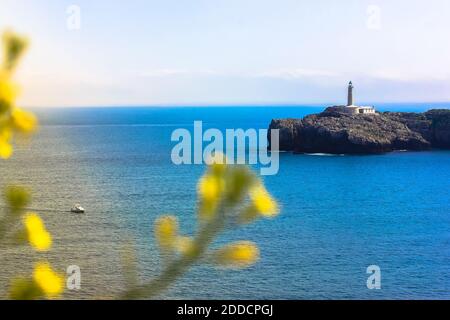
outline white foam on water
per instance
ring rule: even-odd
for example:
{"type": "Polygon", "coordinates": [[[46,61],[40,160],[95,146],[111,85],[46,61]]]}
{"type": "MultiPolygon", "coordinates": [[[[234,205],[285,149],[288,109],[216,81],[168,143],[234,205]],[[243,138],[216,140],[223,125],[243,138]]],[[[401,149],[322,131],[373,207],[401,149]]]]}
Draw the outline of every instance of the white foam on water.
{"type": "Polygon", "coordinates": [[[327,156],[331,157],[338,156],[345,156],[345,154],[337,154],[321,153],[305,153],[305,155],[312,156],[327,156]]]}

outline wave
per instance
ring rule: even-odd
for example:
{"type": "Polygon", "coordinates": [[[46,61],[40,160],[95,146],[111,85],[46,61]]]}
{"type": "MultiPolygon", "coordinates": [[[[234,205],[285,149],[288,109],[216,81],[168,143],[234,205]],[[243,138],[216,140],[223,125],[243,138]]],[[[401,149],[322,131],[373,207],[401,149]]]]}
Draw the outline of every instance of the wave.
{"type": "Polygon", "coordinates": [[[327,156],[331,157],[340,156],[345,156],[345,154],[338,154],[322,153],[305,153],[305,155],[312,156],[327,156]]]}

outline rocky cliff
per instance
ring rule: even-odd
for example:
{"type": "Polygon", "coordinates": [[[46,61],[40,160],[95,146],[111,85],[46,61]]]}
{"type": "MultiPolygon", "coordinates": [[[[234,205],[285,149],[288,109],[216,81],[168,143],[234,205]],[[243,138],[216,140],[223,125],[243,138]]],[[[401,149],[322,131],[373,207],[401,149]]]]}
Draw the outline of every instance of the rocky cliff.
{"type": "Polygon", "coordinates": [[[340,112],[335,107],[331,107],[319,114],[314,114],[301,119],[287,119],[271,120],[270,129],[280,129],[280,150],[302,153],[362,154],[381,153],[397,150],[427,150],[433,148],[443,148],[450,149],[450,110],[433,110],[423,113],[411,113],[389,112],[373,114],[361,114],[353,115],[340,112]]]}

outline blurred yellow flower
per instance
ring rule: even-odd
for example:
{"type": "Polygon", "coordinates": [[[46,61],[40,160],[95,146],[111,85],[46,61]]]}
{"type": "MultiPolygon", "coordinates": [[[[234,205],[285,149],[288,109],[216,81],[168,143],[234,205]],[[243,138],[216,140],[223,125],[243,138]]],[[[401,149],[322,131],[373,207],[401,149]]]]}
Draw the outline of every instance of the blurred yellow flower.
{"type": "Polygon", "coordinates": [[[14,108],[11,115],[13,125],[15,129],[23,133],[29,133],[33,132],[36,128],[37,124],[37,120],[35,116],[31,113],[18,108],[14,108]]]}
{"type": "Polygon", "coordinates": [[[155,222],[154,231],[156,240],[161,249],[166,250],[172,250],[175,246],[178,234],[178,222],[175,216],[163,216],[158,218],[155,222]]]}
{"type": "Polygon", "coordinates": [[[223,177],[217,174],[212,173],[208,173],[199,179],[197,189],[200,202],[199,215],[201,220],[206,221],[210,220],[214,215],[218,206],[222,193],[225,188],[225,181],[223,177]]]}
{"type": "Polygon", "coordinates": [[[0,74],[0,114],[4,112],[5,112],[11,108],[18,93],[18,88],[9,81],[8,82],[7,77],[0,74]]]}
{"type": "Polygon", "coordinates": [[[0,158],[5,159],[6,159],[10,158],[13,152],[13,148],[9,141],[7,140],[5,140],[0,137],[0,158]]]}
{"type": "Polygon", "coordinates": [[[224,181],[221,177],[209,174],[205,174],[200,180],[198,186],[198,192],[199,196],[202,200],[209,201],[215,201],[219,198],[222,191],[224,187],[224,181]]]}
{"type": "Polygon", "coordinates": [[[12,142],[13,138],[13,134],[17,133],[30,134],[37,128],[37,118],[31,113],[15,107],[15,99],[17,98],[19,89],[11,80],[15,68],[26,48],[27,44],[27,40],[10,31],[3,33],[3,47],[4,51],[2,64],[0,67],[0,159],[6,159],[10,158],[13,152],[13,147],[12,142]]]}
{"type": "Polygon", "coordinates": [[[54,272],[49,264],[45,262],[38,262],[35,266],[33,273],[33,278],[37,285],[41,288],[45,295],[49,298],[55,298],[59,296],[63,291],[63,278],[55,272],[54,272]]]}
{"type": "Polygon", "coordinates": [[[45,251],[49,250],[52,244],[52,239],[50,233],[46,229],[44,224],[40,217],[35,213],[27,213],[24,217],[24,223],[30,245],[34,247],[38,251],[45,251]]]}
{"type": "Polygon", "coordinates": [[[253,205],[259,214],[266,217],[272,217],[276,216],[279,212],[278,206],[276,202],[261,183],[258,183],[250,189],[250,197],[252,201],[253,205]]]}
{"type": "MultiPolygon", "coordinates": [[[[31,133],[37,128],[37,118],[31,113],[15,107],[15,101],[18,95],[18,87],[11,81],[14,70],[27,46],[27,40],[12,32],[4,32],[3,37],[3,47],[4,51],[2,64],[0,66],[0,158],[7,159],[12,155],[14,135],[18,133],[27,134],[31,133]]],[[[35,265],[33,277],[24,278],[24,277],[17,278],[12,281],[9,294],[12,299],[34,299],[43,297],[54,298],[59,296],[63,290],[63,278],[52,270],[49,264],[41,262],[35,265]]],[[[35,213],[28,213],[22,216],[24,228],[16,233],[15,239],[19,244],[27,239],[32,247],[38,251],[48,251],[52,244],[52,238],[40,217],[35,213]]],[[[13,186],[7,188],[5,194],[6,201],[10,207],[10,213],[20,212],[29,203],[30,197],[28,191],[21,187],[13,186]]],[[[10,215],[8,222],[15,222],[12,218],[19,219],[10,215]]],[[[0,225],[2,232],[4,225],[0,225]]]]}
{"type": "Polygon", "coordinates": [[[11,142],[12,133],[10,128],[0,122],[0,158],[7,159],[11,156],[13,151],[12,148],[11,142]]]}
{"type": "Polygon", "coordinates": [[[234,268],[245,268],[250,266],[257,262],[259,258],[259,250],[257,246],[253,242],[245,241],[240,241],[225,246],[217,250],[214,254],[214,262],[219,265],[223,267],[234,268]]]}
{"type": "Polygon", "coordinates": [[[259,259],[260,253],[256,244],[248,241],[241,241],[229,244],[211,252],[210,247],[222,231],[238,227],[245,223],[249,223],[262,216],[272,217],[279,213],[278,205],[252,171],[247,166],[230,166],[226,164],[212,163],[209,167],[206,174],[198,181],[197,189],[199,206],[197,212],[199,216],[198,228],[194,237],[180,236],[178,230],[178,223],[176,218],[172,216],[163,216],[155,221],[155,236],[160,248],[174,254],[178,253],[177,259],[164,260],[167,263],[160,276],[136,288],[131,288],[122,296],[129,299],[156,297],[186,272],[194,263],[205,261],[226,268],[246,268],[256,263],[259,259]]]}

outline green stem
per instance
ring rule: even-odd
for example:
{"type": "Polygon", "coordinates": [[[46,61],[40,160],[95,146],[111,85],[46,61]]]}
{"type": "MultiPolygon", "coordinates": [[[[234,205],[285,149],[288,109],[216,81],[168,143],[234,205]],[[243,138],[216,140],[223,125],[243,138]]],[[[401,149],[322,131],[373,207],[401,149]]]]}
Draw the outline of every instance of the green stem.
{"type": "Polygon", "coordinates": [[[166,289],[190,268],[195,262],[201,258],[215,237],[224,227],[224,215],[221,209],[214,219],[202,228],[194,240],[194,252],[183,256],[171,262],[164,270],[159,277],[141,286],[129,290],[121,296],[125,299],[152,298],[156,296],[166,289]]]}

